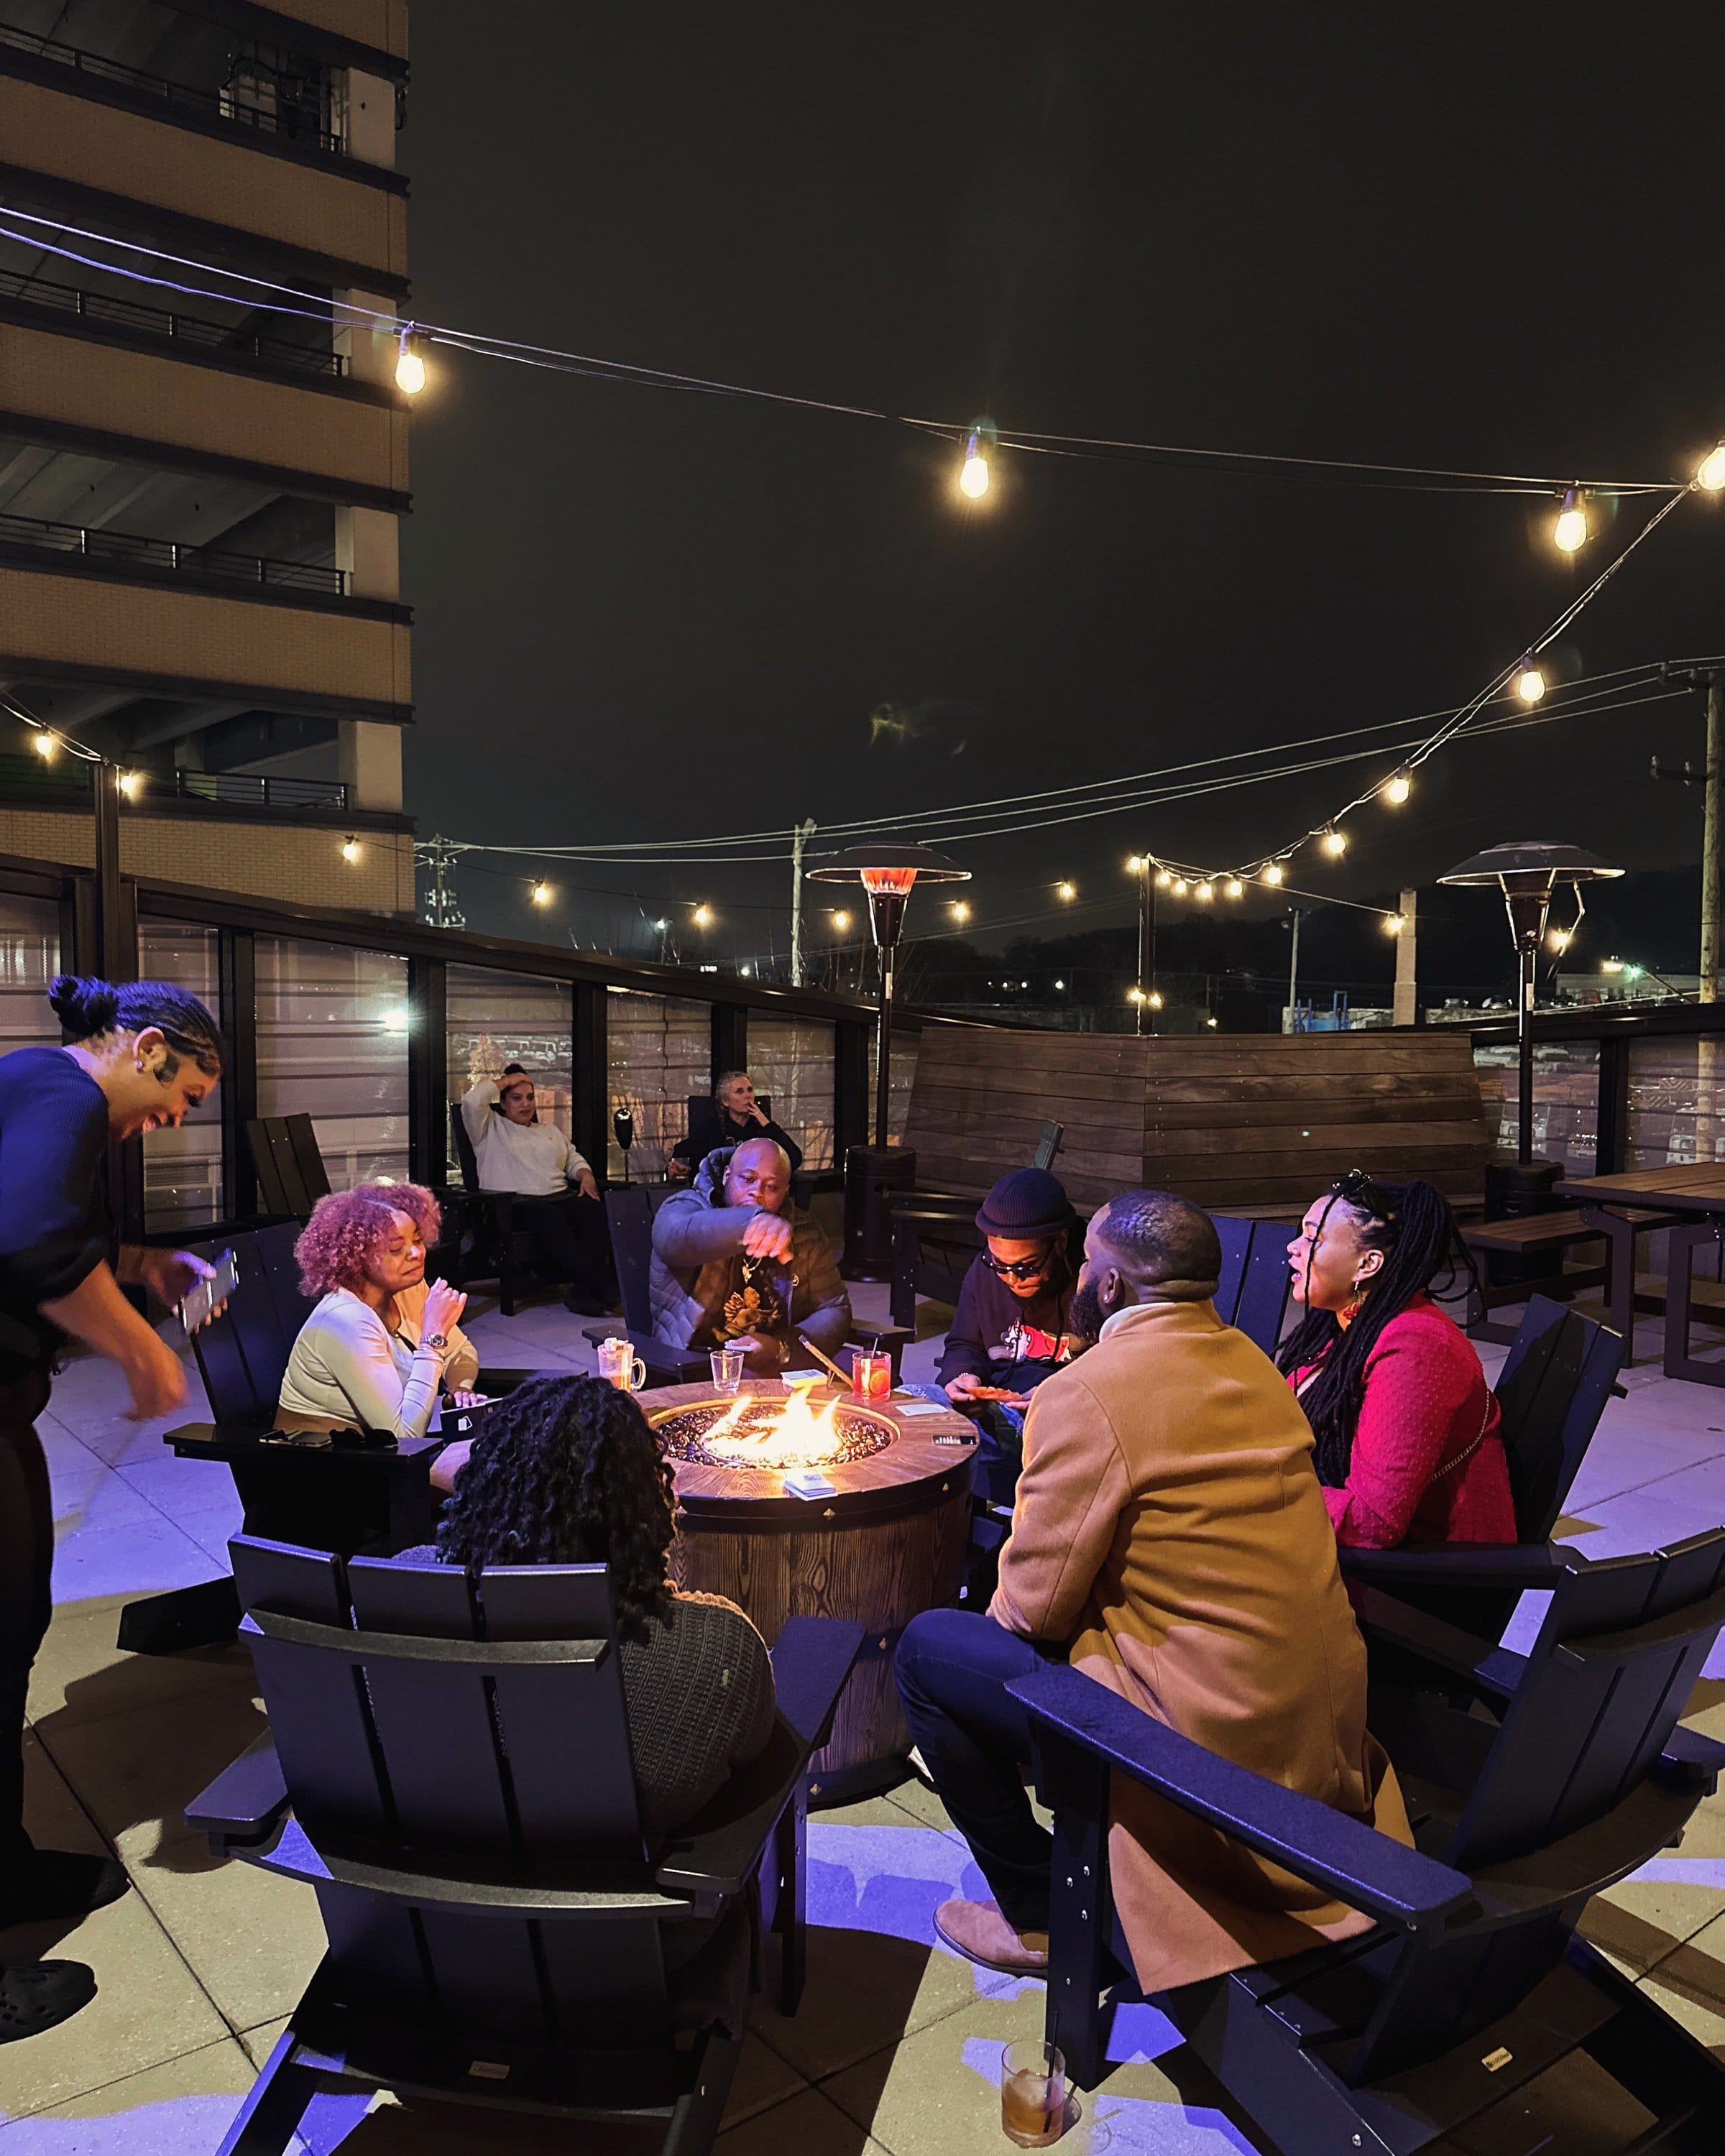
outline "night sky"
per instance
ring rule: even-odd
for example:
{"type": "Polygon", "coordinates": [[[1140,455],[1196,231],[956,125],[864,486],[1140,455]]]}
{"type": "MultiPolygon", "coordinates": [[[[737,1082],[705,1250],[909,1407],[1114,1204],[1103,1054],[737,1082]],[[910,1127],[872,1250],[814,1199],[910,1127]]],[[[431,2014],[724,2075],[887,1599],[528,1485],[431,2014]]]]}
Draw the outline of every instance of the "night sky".
{"type": "MultiPolygon", "coordinates": [[[[918,414],[1108,437],[1568,477],[1681,479],[1725,429],[1725,290],[1717,274],[1722,17],[1715,6],[1353,8],[609,5],[609,0],[413,0],[408,126],[413,310],[423,317],[682,372],[918,414]]],[[[418,617],[408,799],[424,834],[529,844],[699,834],[928,807],[1020,793],[1430,711],[1467,698],[1525,646],[1648,513],[1631,497],[1573,563],[1545,542],[1555,503],[1042,455],[1000,456],[985,511],[955,507],[951,446],[907,429],[721,398],[630,388],[436,352],[416,418],[404,579],[418,617]]],[[[1569,839],[1645,873],[1699,857],[1699,795],[1649,780],[1649,752],[1700,756],[1699,706],[1686,701],[1566,721],[1443,754],[1403,811],[1360,814],[1341,870],[1303,859],[1293,882],[1375,901],[1505,838],[1569,839]]],[[[1131,918],[1123,856],[1139,845],[1220,863],[1271,849],[1341,802],[1358,782],[1353,768],[1009,839],[962,843],[980,938],[1055,910],[1054,880],[1077,880],[1086,927],[1131,918]]],[[[556,907],[530,908],[521,880],[464,869],[459,895],[473,927],[610,942],[698,898],[717,909],[714,957],[783,950],[788,870],[704,867],[558,870],[556,907]]],[[[1724,650],[1725,495],[1686,501],[1580,622],[1558,660],[1572,675],[1724,650]]],[[[1689,885],[1630,877],[1613,900],[1650,963],[1693,968],[1689,885]]],[[[1502,913],[1473,895],[1430,893],[1425,919],[1479,939],[1480,964],[1510,963],[1502,913]]]]}

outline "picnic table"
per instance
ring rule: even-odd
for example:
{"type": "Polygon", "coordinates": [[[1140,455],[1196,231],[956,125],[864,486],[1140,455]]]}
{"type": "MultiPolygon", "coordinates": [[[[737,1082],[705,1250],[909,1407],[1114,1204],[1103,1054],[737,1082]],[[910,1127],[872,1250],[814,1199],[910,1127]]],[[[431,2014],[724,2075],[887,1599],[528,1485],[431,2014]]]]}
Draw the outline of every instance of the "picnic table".
{"type": "Polygon", "coordinates": [[[1666,1375],[1725,1387],[1725,1366],[1699,1361],[1692,1354],[1690,1337],[1696,1302],[1692,1269],[1696,1249],[1725,1240],[1725,1163],[1703,1163],[1631,1170],[1614,1175],[1559,1181],[1555,1193],[1576,1203],[1582,1221],[1610,1238],[1613,1255],[1609,1290],[1609,1322],[1625,1339],[1626,1364],[1633,1361],[1633,1325],[1635,1306],[1635,1236],[1651,1228],[1669,1228],[1663,1366],[1666,1375]]]}

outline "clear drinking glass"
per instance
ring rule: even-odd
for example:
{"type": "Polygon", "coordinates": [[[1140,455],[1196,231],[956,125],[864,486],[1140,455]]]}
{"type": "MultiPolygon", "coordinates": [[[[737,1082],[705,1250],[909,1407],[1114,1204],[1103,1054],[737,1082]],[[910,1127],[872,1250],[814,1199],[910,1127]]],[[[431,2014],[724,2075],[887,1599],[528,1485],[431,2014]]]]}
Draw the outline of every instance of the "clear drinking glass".
{"type": "Polygon", "coordinates": [[[1047,2147],[1059,2139],[1065,2130],[1068,2089],[1064,2057],[1058,2048],[1043,2040],[1026,2038],[1010,2044],[1003,2050],[1001,2091],[1002,2131],[1009,2140],[1024,2148],[1047,2147]]]}
{"type": "Polygon", "coordinates": [[[712,1380],[715,1388],[722,1396],[735,1396],[739,1391],[744,1367],[745,1350],[740,1348],[725,1348],[712,1350],[710,1356],[712,1380]]]}

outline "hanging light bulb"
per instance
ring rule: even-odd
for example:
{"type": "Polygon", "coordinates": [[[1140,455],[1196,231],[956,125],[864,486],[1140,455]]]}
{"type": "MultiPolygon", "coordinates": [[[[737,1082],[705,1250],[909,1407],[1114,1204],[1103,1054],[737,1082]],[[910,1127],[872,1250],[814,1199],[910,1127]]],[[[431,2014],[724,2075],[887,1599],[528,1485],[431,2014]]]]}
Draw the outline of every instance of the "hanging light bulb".
{"type": "Polygon", "coordinates": [[[553,894],[551,886],[543,880],[538,880],[532,884],[531,891],[531,901],[534,905],[542,906],[550,903],[553,894]]]}
{"type": "Polygon", "coordinates": [[[1380,797],[1388,805],[1399,807],[1405,803],[1411,793],[1411,776],[1404,769],[1394,773],[1384,783],[1380,791],[1380,797]]]}
{"type": "Polygon", "coordinates": [[[1560,954],[1567,951],[1573,938],[1574,930],[1561,928],[1553,928],[1548,932],[1547,939],[1548,946],[1552,950],[1560,954]]]}
{"type": "Polygon", "coordinates": [[[714,916],[711,910],[705,902],[696,904],[692,911],[691,919],[694,927],[703,930],[712,924],[714,916]]]}
{"type": "Polygon", "coordinates": [[[1718,491],[1725,488],[1725,442],[1721,442],[1701,462],[1695,476],[1695,484],[1703,490],[1718,491]]]}
{"type": "Polygon", "coordinates": [[[1348,839],[1344,832],[1332,826],[1323,833],[1321,844],[1325,853],[1333,858],[1340,858],[1347,850],[1348,839]]]}
{"type": "Polygon", "coordinates": [[[1172,872],[1165,868],[1158,868],[1155,879],[1158,887],[1166,889],[1170,887],[1173,880],[1172,872]]]}
{"type": "Polygon", "coordinates": [[[418,347],[418,341],[409,327],[404,326],[399,333],[398,356],[394,372],[395,385],[404,394],[411,397],[418,394],[425,386],[426,369],[424,361],[418,347]]]}
{"type": "Polygon", "coordinates": [[[971,909],[968,903],[961,901],[951,903],[950,911],[955,922],[962,926],[970,919],[971,909]]]}
{"type": "Polygon", "coordinates": [[[1214,900],[1215,893],[1214,882],[1207,879],[1199,881],[1195,888],[1194,896],[1201,902],[1208,903],[1214,900]]]}
{"type": "Polygon", "coordinates": [[[45,729],[38,729],[33,735],[34,746],[39,754],[45,760],[51,760],[57,752],[58,745],[53,735],[45,729]]]}
{"type": "Polygon", "coordinates": [[[351,865],[357,862],[360,857],[361,850],[359,843],[355,837],[351,834],[345,838],[341,849],[341,855],[344,861],[351,865]]]}
{"type": "Polygon", "coordinates": [[[142,782],[142,774],[137,771],[127,770],[119,773],[117,782],[118,788],[122,796],[129,799],[132,798],[140,788],[142,782]]]}
{"type": "Polygon", "coordinates": [[[1382,924],[1384,932],[1392,937],[1399,937],[1404,932],[1407,925],[1405,916],[1399,913],[1394,913],[1384,916],[1382,924]]]}
{"type": "Polygon", "coordinates": [[[848,932],[851,925],[851,916],[848,911],[840,910],[834,912],[831,916],[832,926],[835,932],[843,934],[848,932]]]}
{"type": "Polygon", "coordinates": [[[1139,855],[1135,854],[1128,857],[1126,865],[1126,872],[1130,875],[1135,876],[1142,873],[1147,865],[1144,859],[1139,855]]]}
{"type": "Polygon", "coordinates": [[[1560,511],[1553,527],[1553,542],[1560,552],[1572,554],[1579,551],[1589,536],[1589,520],[1584,505],[1584,497],[1579,489],[1572,487],[1564,493],[1560,511]]]}
{"type": "Polygon", "coordinates": [[[1548,685],[1545,677],[1530,652],[1525,657],[1514,680],[1514,693],[1523,704],[1531,706],[1541,701],[1546,693],[1548,685]]]}
{"type": "Polygon", "coordinates": [[[963,462],[958,477],[960,491],[969,499],[978,500],[988,492],[990,483],[990,468],[985,449],[978,434],[973,432],[967,438],[963,462]]]}
{"type": "Polygon", "coordinates": [[[1055,893],[1058,898],[1064,902],[1070,903],[1076,900],[1077,890],[1075,883],[1069,880],[1063,880],[1055,886],[1055,893]]]}
{"type": "Polygon", "coordinates": [[[1273,887],[1281,886],[1285,879],[1285,870],[1279,861],[1271,860],[1265,863],[1260,871],[1261,880],[1266,884],[1273,887]]]}
{"type": "Polygon", "coordinates": [[[1189,886],[1186,879],[1178,876],[1173,879],[1171,887],[1173,895],[1178,897],[1187,896],[1189,886]]]}
{"type": "Polygon", "coordinates": [[[1224,894],[1230,900],[1237,900],[1243,896],[1244,884],[1239,876],[1230,876],[1224,885],[1224,894]]]}
{"type": "Polygon", "coordinates": [[[1154,1010],[1159,1010],[1163,1008],[1163,997],[1158,990],[1152,989],[1143,999],[1148,1008],[1154,1010]]]}

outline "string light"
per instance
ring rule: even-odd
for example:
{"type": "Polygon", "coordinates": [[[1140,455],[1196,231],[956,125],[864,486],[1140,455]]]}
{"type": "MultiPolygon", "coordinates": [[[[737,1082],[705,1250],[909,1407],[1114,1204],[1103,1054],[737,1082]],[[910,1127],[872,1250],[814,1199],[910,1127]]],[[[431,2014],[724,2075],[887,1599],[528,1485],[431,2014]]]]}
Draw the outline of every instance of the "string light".
{"type": "Polygon", "coordinates": [[[424,360],[418,346],[418,341],[410,328],[403,327],[400,331],[394,377],[396,386],[403,394],[412,397],[420,393],[425,386],[427,373],[424,360]]]}
{"type": "Polygon", "coordinates": [[[1187,895],[1189,887],[1186,879],[1176,875],[1173,880],[1171,887],[1173,895],[1178,897],[1183,897],[1187,895]]]}
{"type": "Polygon", "coordinates": [[[1205,1021],[1207,1028],[1213,1029],[1217,1028],[1219,1024],[1218,1018],[1214,1014],[1209,1014],[1205,1021]]]}
{"type": "MultiPolygon", "coordinates": [[[[1126,872],[1130,875],[1136,876],[1142,873],[1147,865],[1142,857],[1135,854],[1128,857],[1126,865],[1126,872]]],[[[1159,882],[1166,880],[1166,871],[1158,877],[1159,882]]]]}
{"type": "Polygon", "coordinates": [[[1553,528],[1553,542],[1561,553],[1574,554],[1585,544],[1589,534],[1589,526],[1583,495],[1579,489],[1573,487],[1565,491],[1560,510],[1553,528]]]}
{"type": "Polygon", "coordinates": [[[715,917],[711,910],[705,902],[696,904],[692,911],[691,918],[693,925],[697,928],[705,929],[712,924],[715,917]]]}
{"type": "Polygon", "coordinates": [[[1208,903],[1213,901],[1215,894],[1214,882],[1206,879],[1199,882],[1195,888],[1194,895],[1199,902],[1208,903]]]}
{"type": "Polygon", "coordinates": [[[1165,868],[1159,868],[1154,880],[1158,887],[1166,889],[1170,887],[1173,880],[1171,871],[1165,868]]]}
{"type": "Polygon", "coordinates": [[[1281,886],[1285,880],[1285,871],[1280,861],[1271,860],[1265,863],[1260,871],[1261,880],[1266,885],[1274,887],[1281,886]]]}
{"type": "Polygon", "coordinates": [[[136,771],[126,770],[118,775],[117,783],[120,793],[128,799],[133,798],[142,784],[144,774],[136,771]]]}
{"type": "Polygon", "coordinates": [[[1394,937],[1400,937],[1407,925],[1405,916],[1399,913],[1384,916],[1382,924],[1384,932],[1394,937]]]}
{"type": "Polygon", "coordinates": [[[1544,675],[1530,651],[1525,657],[1514,680],[1514,692],[1522,704],[1531,706],[1539,702],[1546,694],[1548,685],[1544,675]]]}
{"type": "Polygon", "coordinates": [[[963,461],[959,472],[957,482],[960,491],[968,498],[973,501],[980,500],[988,490],[991,475],[988,459],[980,431],[973,431],[967,437],[963,461]]]}
{"type": "Polygon", "coordinates": [[[1701,490],[1715,492],[1725,488],[1725,441],[1722,441],[1702,461],[1696,472],[1695,483],[1701,490]]]}
{"type": "Polygon", "coordinates": [[[1144,998],[1147,1007],[1153,1010],[1159,1010],[1163,1008],[1163,997],[1159,991],[1153,989],[1144,998]]]}
{"type": "Polygon", "coordinates": [[[1345,833],[1337,828],[1332,827],[1326,829],[1322,834],[1321,842],[1325,853],[1332,858],[1338,858],[1345,854],[1348,842],[1345,833]]]}
{"type": "Polygon", "coordinates": [[[542,906],[550,904],[552,896],[552,887],[542,879],[534,882],[531,890],[531,899],[534,905],[542,906]]]}
{"type": "Polygon", "coordinates": [[[1237,900],[1242,896],[1244,889],[1243,880],[1239,876],[1230,876],[1224,885],[1224,894],[1230,900],[1237,900]]]}
{"type": "Polygon", "coordinates": [[[1547,940],[1549,947],[1556,952],[1562,953],[1567,951],[1573,939],[1573,931],[1561,928],[1553,928],[1548,932],[1547,940]]]}
{"type": "Polygon", "coordinates": [[[1070,903],[1077,898],[1077,889],[1076,884],[1070,880],[1063,880],[1055,886],[1055,894],[1062,902],[1070,903]]]}
{"type": "Polygon", "coordinates": [[[1398,771],[1387,779],[1380,790],[1380,797],[1388,806],[1399,807],[1404,804],[1409,798],[1412,789],[1411,775],[1404,769],[1398,771]]]}
{"type": "Polygon", "coordinates": [[[44,728],[35,732],[33,737],[34,745],[39,754],[45,760],[51,760],[57,752],[58,744],[54,736],[44,728]]]}
{"type": "Polygon", "coordinates": [[[341,848],[341,855],[344,861],[351,865],[357,862],[360,859],[361,849],[359,843],[355,837],[351,834],[345,838],[341,848]]]}
{"type": "Polygon", "coordinates": [[[843,934],[849,931],[851,925],[851,917],[849,912],[841,910],[834,912],[831,916],[832,927],[835,932],[843,934]]]}
{"type": "Polygon", "coordinates": [[[1127,991],[1127,1000],[1135,1004],[1145,1003],[1147,999],[1141,987],[1134,985],[1127,991]]]}
{"type": "Polygon", "coordinates": [[[970,919],[971,907],[962,900],[951,902],[950,910],[953,920],[961,926],[970,919]]]}

